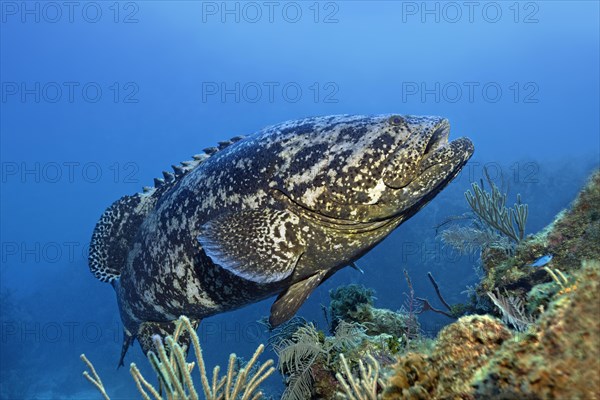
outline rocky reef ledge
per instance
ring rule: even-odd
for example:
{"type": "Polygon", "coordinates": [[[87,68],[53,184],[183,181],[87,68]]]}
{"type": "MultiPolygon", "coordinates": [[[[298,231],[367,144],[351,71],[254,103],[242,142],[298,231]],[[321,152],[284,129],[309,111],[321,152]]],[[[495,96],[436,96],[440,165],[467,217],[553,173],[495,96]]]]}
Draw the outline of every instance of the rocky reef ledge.
{"type": "MultiPolygon", "coordinates": [[[[537,234],[521,238],[509,251],[494,246],[481,248],[481,260],[485,275],[473,292],[470,302],[460,307],[464,315],[443,329],[433,341],[415,336],[419,323],[412,319],[417,312],[381,310],[373,307],[372,292],[367,288],[349,287],[332,291],[331,317],[337,317],[332,327],[338,330],[334,336],[327,336],[310,324],[310,331],[319,353],[307,367],[302,394],[290,387],[299,380],[283,368],[289,387],[283,398],[356,399],[582,399],[600,399],[600,171],[596,171],[568,209],[561,212],[549,226],[537,234]],[[544,262],[536,262],[541,256],[544,262]]],[[[304,342],[307,330],[306,325],[300,329],[304,336],[296,335],[279,348],[280,352],[304,342]]]]}

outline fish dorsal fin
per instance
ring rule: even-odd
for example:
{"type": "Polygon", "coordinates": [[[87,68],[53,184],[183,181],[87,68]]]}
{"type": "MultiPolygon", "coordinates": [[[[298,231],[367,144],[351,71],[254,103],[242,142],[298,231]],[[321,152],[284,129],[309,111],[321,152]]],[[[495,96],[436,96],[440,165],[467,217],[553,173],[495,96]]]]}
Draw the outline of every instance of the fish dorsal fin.
{"type": "Polygon", "coordinates": [[[320,271],[320,272],[294,284],[285,291],[281,293],[272,306],[269,321],[270,326],[276,327],[292,318],[294,315],[316,287],[319,286],[326,274],[326,271],[320,271]]]}
{"type": "Polygon", "coordinates": [[[219,142],[219,147],[205,149],[203,154],[194,155],[192,160],[182,162],[180,165],[172,165],[173,172],[163,171],[163,178],[154,178],[154,187],[144,187],[142,192],[129,196],[124,196],[107,208],[96,225],[91,240],[88,261],[91,272],[100,280],[104,282],[111,282],[118,278],[121,270],[127,258],[131,242],[144,219],[154,208],[161,195],[174,186],[180,179],[207,159],[213,154],[243,139],[243,136],[237,136],[227,141],[219,142]]]}
{"type": "Polygon", "coordinates": [[[245,136],[237,136],[225,141],[218,142],[218,147],[209,147],[204,149],[203,152],[192,156],[192,160],[183,161],[180,164],[171,166],[173,172],[165,171],[162,172],[163,176],[162,178],[154,178],[154,187],[145,186],[140,194],[146,196],[152,196],[158,198],[163,193],[175,185],[179,180],[216,153],[243,139],[245,136]]]}
{"type": "Polygon", "coordinates": [[[253,210],[246,210],[223,214],[209,221],[200,227],[200,233],[197,238],[204,251],[214,263],[242,278],[259,283],[270,283],[280,281],[290,276],[294,270],[298,261],[304,250],[305,245],[298,233],[299,217],[286,210],[276,210],[268,208],[253,210]]]}
{"type": "Polygon", "coordinates": [[[112,282],[119,277],[121,269],[126,262],[131,243],[145,217],[154,207],[156,200],[150,197],[137,194],[132,196],[124,196],[115,202],[105,210],[95,227],[91,239],[88,260],[89,268],[96,278],[104,282],[112,282]]]}

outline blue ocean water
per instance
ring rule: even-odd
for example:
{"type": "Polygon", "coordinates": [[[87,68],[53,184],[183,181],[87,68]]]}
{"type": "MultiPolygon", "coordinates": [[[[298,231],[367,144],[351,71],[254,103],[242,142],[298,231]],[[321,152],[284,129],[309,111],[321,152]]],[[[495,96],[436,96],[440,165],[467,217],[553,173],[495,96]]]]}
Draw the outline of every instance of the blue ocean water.
{"type": "MultiPolygon", "coordinates": [[[[467,287],[476,283],[475,259],[454,254],[436,238],[435,227],[449,217],[468,211],[463,193],[487,171],[508,183],[511,203],[519,192],[530,209],[527,233],[537,233],[570,203],[590,174],[600,163],[599,84],[599,4],[592,1],[480,2],[345,1],[319,2],[214,2],[206,1],[74,2],[2,1],[0,26],[1,136],[1,288],[0,399],[95,399],[99,396],[82,376],[81,352],[93,361],[113,399],[139,398],[127,368],[116,370],[122,342],[122,328],[112,287],[93,278],[87,266],[87,248],[94,225],[105,208],[118,198],[150,184],[162,171],[223,139],[252,133],[270,124],[316,115],[389,113],[444,116],[451,121],[451,137],[469,136],[477,151],[458,178],[420,212],[357,263],[366,273],[343,269],[315,291],[297,314],[326,328],[320,304],[329,304],[328,290],[347,283],[360,283],[377,290],[377,307],[401,308],[407,288],[402,269],[409,271],[417,294],[436,298],[425,273],[432,271],[450,303],[465,301],[467,287]]],[[[231,351],[247,358],[269,335],[257,321],[268,314],[272,299],[204,320],[199,331],[208,365],[225,364],[231,351]]],[[[449,322],[439,315],[422,315],[423,329],[433,333],[449,322]]],[[[150,375],[150,368],[137,344],[127,354],[126,363],[135,362],[150,375]]],[[[284,388],[277,373],[266,384],[265,391],[276,399],[284,388]]]]}

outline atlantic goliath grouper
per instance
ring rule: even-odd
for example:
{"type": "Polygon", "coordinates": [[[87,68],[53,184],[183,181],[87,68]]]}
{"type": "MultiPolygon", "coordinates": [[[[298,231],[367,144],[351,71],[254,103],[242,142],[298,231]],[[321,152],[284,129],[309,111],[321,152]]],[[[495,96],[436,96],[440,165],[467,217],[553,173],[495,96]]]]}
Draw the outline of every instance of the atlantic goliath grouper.
{"type": "Polygon", "coordinates": [[[302,119],[269,127],[249,136],[232,138],[173,168],[175,173],[163,172],[164,179],[155,179],[155,186],[135,195],[122,197],[106,210],[95,227],[90,246],[89,267],[98,280],[111,283],[116,291],[121,318],[125,329],[121,365],[127,349],[136,337],[145,353],[152,348],[152,335],[170,335],[179,316],[186,315],[197,325],[205,317],[239,308],[274,295],[278,296],[271,308],[270,324],[275,327],[291,318],[314,289],[340,269],[352,264],[430,201],[457,175],[474,151],[471,141],[464,137],[448,143],[449,123],[442,117],[341,115],[302,119]]]}

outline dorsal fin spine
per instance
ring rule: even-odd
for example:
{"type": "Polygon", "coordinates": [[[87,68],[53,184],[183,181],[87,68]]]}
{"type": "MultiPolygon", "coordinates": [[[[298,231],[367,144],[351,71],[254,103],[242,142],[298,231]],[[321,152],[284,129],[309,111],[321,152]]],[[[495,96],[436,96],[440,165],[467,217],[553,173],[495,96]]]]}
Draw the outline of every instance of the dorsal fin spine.
{"type": "Polygon", "coordinates": [[[166,182],[170,182],[175,179],[175,177],[172,173],[167,171],[162,171],[163,175],[166,182]]]}
{"type": "Polygon", "coordinates": [[[172,184],[202,163],[211,156],[237,142],[238,142],[246,137],[239,135],[227,140],[218,142],[218,147],[208,147],[203,150],[204,153],[193,155],[191,160],[181,162],[180,165],[172,165],[173,173],[167,171],[163,171],[163,178],[154,178],[154,188],[146,189],[149,187],[144,187],[143,194],[148,194],[152,195],[156,193],[161,193],[165,190],[165,185],[169,185],[172,184]],[[155,191],[159,188],[161,189],[157,192],[155,191]]]}

